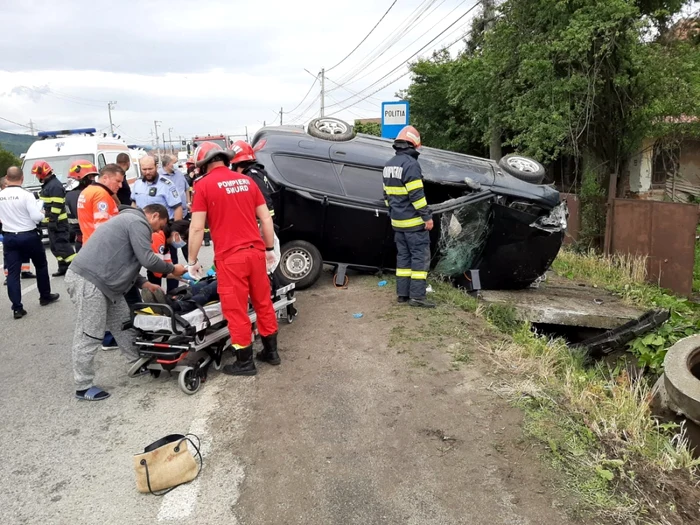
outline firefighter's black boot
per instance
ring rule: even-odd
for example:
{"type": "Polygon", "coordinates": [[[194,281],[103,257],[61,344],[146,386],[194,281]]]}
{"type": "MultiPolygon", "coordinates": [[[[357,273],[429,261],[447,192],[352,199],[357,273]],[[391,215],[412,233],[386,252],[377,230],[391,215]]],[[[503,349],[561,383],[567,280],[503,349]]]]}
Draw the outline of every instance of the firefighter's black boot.
{"type": "Polygon", "coordinates": [[[64,276],[67,272],[69,265],[63,264],[59,264],[57,272],[53,273],[51,277],[57,277],[64,276]]]}
{"type": "Polygon", "coordinates": [[[267,336],[261,336],[263,347],[263,351],[259,352],[256,356],[258,360],[266,362],[272,365],[279,365],[281,362],[277,348],[277,333],[267,336]]]}
{"type": "Polygon", "coordinates": [[[225,374],[239,376],[253,376],[257,374],[257,370],[253,358],[253,353],[252,344],[246,347],[235,351],[236,361],[232,364],[224,366],[223,371],[225,374]]]}
{"type": "Polygon", "coordinates": [[[430,302],[425,299],[417,299],[411,298],[409,301],[409,305],[414,307],[431,308],[435,308],[436,306],[434,303],[430,302]]]}

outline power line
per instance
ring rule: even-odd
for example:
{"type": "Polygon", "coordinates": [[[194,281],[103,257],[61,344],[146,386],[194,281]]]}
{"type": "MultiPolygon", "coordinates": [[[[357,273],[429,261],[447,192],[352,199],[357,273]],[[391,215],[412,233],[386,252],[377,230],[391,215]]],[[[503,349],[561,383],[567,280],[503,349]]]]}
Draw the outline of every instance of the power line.
{"type": "Polygon", "coordinates": [[[339,62],[330,68],[326,69],[326,72],[330,71],[334,69],[341,64],[355,52],[367,39],[374,31],[392,9],[397,2],[397,0],[394,0],[392,3],[376,24],[373,27],[370,31],[351,52],[347,55],[339,62]]]}
{"type": "Polygon", "coordinates": [[[2,120],[20,127],[27,129],[32,129],[31,126],[26,126],[28,125],[18,123],[6,118],[2,117],[0,117],[0,120],[2,120]]]}
{"type": "Polygon", "coordinates": [[[425,0],[420,4],[388,35],[363,59],[362,59],[354,69],[352,69],[338,80],[342,84],[347,81],[370,64],[377,59],[397,42],[411,31],[415,27],[420,24],[420,20],[427,11],[437,0],[425,0]]]}
{"type": "Polygon", "coordinates": [[[382,86],[368,95],[354,103],[340,109],[328,115],[329,116],[335,115],[347,109],[364,100],[370,96],[384,89],[390,85],[394,83],[411,73],[410,69],[398,77],[386,84],[382,86]]]}
{"type": "MultiPolygon", "coordinates": [[[[478,0],[474,5],[436,36],[396,67],[365,88],[359,91],[358,95],[363,93],[391,75],[406,64],[410,60],[416,56],[443,35],[465,17],[481,3],[481,0],[478,0]]],[[[355,97],[350,97],[340,102],[341,105],[355,97]]],[[[327,107],[331,107],[339,104],[332,104],[327,107]]],[[[371,95],[377,92],[376,91],[370,94],[371,95]]],[[[363,100],[369,97],[364,97],[363,100]]]]}
{"type": "MultiPolygon", "coordinates": [[[[435,23],[425,32],[389,59],[380,65],[371,70],[364,73],[360,76],[352,79],[348,84],[352,84],[370,75],[376,71],[384,67],[428,34],[439,24],[453,13],[468,0],[463,0],[456,6],[450,12],[435,23]]],[[[477,2],[474,7],[480,2],[477,2]]]]}
{"type": "Polygon", "coordinates": [[[292,113],[301,106],[311,92],[313,88],[318,80],[318,77],[316,76],[314,81],[306,94],[302,99],[297,105],[295,108],[288,112],[286,113],[290,114],[292,113]]]}
{"type": "MultiPolygon", "coordinates": [[[[334,112],[328,115],[331,116],[337,114],[359,103],[389,86],[412,72],[409,70],[393,80],[379,88],[363,98],[354,103],[349,105],[334,112]]],[[[444,48],[448,49],[458,42],[464,38],[462,34],[459,38],[449,44],[444,48]]]]}
{"type": "MultiPolygon", "coordinates": [[[[339,84],[333,80],[327,77],[326,76],[326,80],[328,80],[339,88],[344,90],[352,94],[357,95],[358,95],[358,93],[344,86],[339,84]]],[[[381,103],[382,101],[379,99],[375,97],[370,97],[381,103]]],[[[327,90],[330,91],[332,90],[327,90]]]]}

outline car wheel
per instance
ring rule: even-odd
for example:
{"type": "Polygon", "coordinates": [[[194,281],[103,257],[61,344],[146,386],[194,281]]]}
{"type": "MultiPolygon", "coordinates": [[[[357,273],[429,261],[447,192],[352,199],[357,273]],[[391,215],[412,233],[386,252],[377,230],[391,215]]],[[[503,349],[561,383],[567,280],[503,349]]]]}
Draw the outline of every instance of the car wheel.
{"type": "Polygon", "coordinates": [[[335,141],[348,141],[355,137],[354,127],[341,120],[330,117],[320,117],[312,120],[308,126],[308,134],[314,137],[326,140],[335,141]]]}
{"type": "Polygon", "coordinates": [[[503,157],[498,163],[503,170],[514,177],[525,182],[536,184],[541,183],[545,176],[545,169],[540,163],[530,158],[514,154],[510,154],[503,157]]]}
{"type": "Polygon", "coordinates": [[[305,241],[298,240],[296,241],[291,241],[282,246],[280,263],[277,269],[278,275],[283,284],[295,283],[295,289],[305,289],[313,285],[319,279],[323,265],[323,261],[319,250],[312,244],[305,241]]]}

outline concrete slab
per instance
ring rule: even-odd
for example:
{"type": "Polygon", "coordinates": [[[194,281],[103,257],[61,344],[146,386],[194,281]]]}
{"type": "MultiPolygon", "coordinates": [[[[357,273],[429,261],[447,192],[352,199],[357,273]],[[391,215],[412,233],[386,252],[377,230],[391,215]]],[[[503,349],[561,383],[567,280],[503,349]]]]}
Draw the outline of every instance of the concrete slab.
{"type": "Polygon", "coordinates": [[[482,297],[485,303],[512,305],[516,309],[519,319],[535,323],[603,329],[607,330],[617,328],[625,323],[642,315],[644,311],[627,305],[611,293],[601,289],[559,277],[549,272],[547,282],[541,283],[540,287],[511,291],[481,291],[482,297]]]}

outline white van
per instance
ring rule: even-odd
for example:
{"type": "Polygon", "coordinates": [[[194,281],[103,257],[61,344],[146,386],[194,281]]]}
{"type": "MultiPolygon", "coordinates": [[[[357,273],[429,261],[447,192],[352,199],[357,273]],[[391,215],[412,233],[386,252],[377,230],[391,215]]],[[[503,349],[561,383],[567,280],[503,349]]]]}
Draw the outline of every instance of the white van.
{"type": "MultiPolygon", "coordinates": [[[[65,185],[68,180],[68,171],[72,163],[77,160],[87,160],[93,163],[99,169],[110,163],[115,163],[117,155],[123,152],[131,155],[131,151],[122,139],[109,136],[105,133],[99,135],[94,128],[85,128],[72,130],[54,131],[46,131],[38,133],[39,139],[32,144],[27,151],[22,164],[22,168],[24,175],[24,187],[30,190],[34,190],[40,188],[40,183],[31,173],[31,169],[34,163],[39,160],[44,160],[49,163],[58,179],[65,185]]],[[[140,175],[138,163],[132,161],[131,166],[126,175],[128,183],[132,184],[140,175]]]]}

